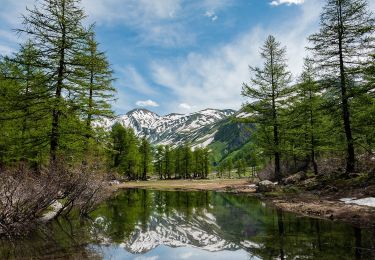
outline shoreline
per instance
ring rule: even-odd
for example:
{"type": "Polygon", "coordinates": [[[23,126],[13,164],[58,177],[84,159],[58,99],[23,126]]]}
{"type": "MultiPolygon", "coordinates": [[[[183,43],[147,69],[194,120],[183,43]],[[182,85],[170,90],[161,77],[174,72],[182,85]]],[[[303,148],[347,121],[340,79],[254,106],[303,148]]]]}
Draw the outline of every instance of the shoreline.
{"type": "MultiPolygon", "coordinates": [[[[375,227],[375,207],[365,206],[345,203],[344,201],[340,201],[340,197],[343,198],[349,197],[342,193],[334,196],[327,194],[316,195],[312,192],[304,192],[299,194],[280,192],[280,188],[278,192],[260,193],[256,193],[256,186],[250,179],[210,179],[208,180],[161,180],[139,181],[126,182],[113,185],[112,188],[115,191],[123,189],[132,189],[134,188],[156,190],[175,191],[212,191],[233,193],[259,197],[262,200],[277,208],[303,216],[324,219],[334,221],[340,221],[357,226],[364,227],[375,227]]],[[[351,193],[346,195],[352,195],[352,190],[351,193]]]]}
{"type": "Polygon", "coordinates": [[[215,191],[251,193],[255,193],[255,187],[252,181],[248,179],[207,179],[197,180],[159,180],[139,181],[135,181],[125,182],[111,186],[116,190],[121,189],[141,188],[140,189],[162,190],[177,191],[215,191]]]}

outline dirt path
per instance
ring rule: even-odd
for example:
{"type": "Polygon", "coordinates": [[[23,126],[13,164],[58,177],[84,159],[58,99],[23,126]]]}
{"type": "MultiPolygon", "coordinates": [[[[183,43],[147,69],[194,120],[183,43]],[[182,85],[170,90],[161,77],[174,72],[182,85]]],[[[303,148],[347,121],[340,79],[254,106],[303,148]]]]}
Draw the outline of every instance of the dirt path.
{"type": "Polygon", "coordinates": [[[254,193],[256,188],[252,185],[251,187],[251,181],[247,179],[216,179],[214,180],[162,180],[142,181],[138,181],[126,182],[112,186],[116,189],[133,188],[141,188],[161,190],[175,190],[198,191],[202,191],[206,190],[213,191],[227,191],[249,193],[254,193]]]}

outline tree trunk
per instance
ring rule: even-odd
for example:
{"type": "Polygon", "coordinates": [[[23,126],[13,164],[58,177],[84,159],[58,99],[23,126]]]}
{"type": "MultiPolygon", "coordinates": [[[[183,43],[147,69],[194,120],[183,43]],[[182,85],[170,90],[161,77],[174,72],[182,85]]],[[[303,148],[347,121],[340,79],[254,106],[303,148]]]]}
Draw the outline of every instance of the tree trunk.
{"type": "Polygon", "coordinates": [[[273,65],[274,67],[273,60],[273,52],[271,49],[271,65],[272,69],[271,74],[272,94],[272,107],[273,125],[274,143],[275,171],[275,177],[278,182],[281,182],[281,177],[280,160],[279,145],[278,126],[277,122],[276,101],[276,96],[275,89],[274,76],[273,65]]]}
{"type": "Polygon", "coordinates": [[[312,100],[312,92],[310,89],[309,93],[310,105],[310,119],[311,137],[311,161],[313,166],[314,174],[317,175],[318,173],[318,167],[315,158],[315,144],[314,125],[313,109],[312,100]]]}
{"type": "Polygon", "coordinates": [[[61,113],[60,106],[62,92],[64,72],[65,62],[65,52],[66,30],[66,25],[64,20],[65,14],[65,3],[63,0],[62,5],[62,14],[63,20],[61,24],[62,28],[60,55],[59,65],[58,72],[58,79],[56,87],[55,98],[55,104],[52,113],[52,127],[50,141],[50,158],[52,163],[56,163],[56,154],[58,149],[59,143],[59,121],[61,113]]]}
{"type": "Polygon", "coordinates": [[[343,35],[342,9],[341,2],[338,3],[339,7],[339,51],[340,73],[341,96],[342,106],[342,113],[346,138],[347,146],[347,156],[346,173],[353,172],[355,167],[355,157],[353,140],[351,128],[350,117],[347,89],[344,64],[343,51],[342,41],[343,35]]]}

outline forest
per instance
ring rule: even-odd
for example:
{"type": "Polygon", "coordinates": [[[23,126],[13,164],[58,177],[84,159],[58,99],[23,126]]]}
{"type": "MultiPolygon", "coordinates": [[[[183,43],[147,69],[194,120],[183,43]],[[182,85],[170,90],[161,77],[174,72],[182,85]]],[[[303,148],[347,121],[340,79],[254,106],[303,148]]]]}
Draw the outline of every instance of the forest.
{"type": "Polygon", "coordinates": [[[286,57],[287,48],[277,41],[274,36],[269,36],[260,50],[260,54],[264,62],[262,67],[250,67],[252,77],[249,83],[244,83],[242,95],[250,100],[242,106],[247,115],[243,121],[257,124],[254,139],[258,157],[270,167],[269,173],[281,183],[282,178],[292,173],[311,170],[316,176],[319,172],[325,174],[336,170],[347,176],[357,173],[373,173],[374,169],[375,125],[374,111],[375,63],[374,15],[369,11],[367,1],[327,1],[321,13],[320,30],[308,38],[309,43],[302,73],[298,76],[297,83],[293,85],[293,80],[286,57]]]}
{"type": "Polygon", "coordinates": [[[350,179],[366,173],[366,181],[374,178],[375,120],[375,21],[366,0],[326,0],[321,13],[319,31],[309,37],[302,75],[292,75],[288,68],[287,48],[272,35],[268,36],[259,52],[263,62],[259,67],[250,65],[250,81],[243,84],[241,95],[247,100],[239,111],[246,116],[234,118],[234,121],[253,125],[250,142],[236,158],[225,158],[217,164],[213,164],[210,148],[193,147],[189,144],[152,146],[147,138],[136,136],[132,129],[116,124],[109,129],[99,127],[97,123],[100,119],[116,117],[111,105],[116,98],[116,82],[111,64],[96,39],[95,24],[86,25],[86,15],[78,0],[43,0],[40,5],[28,9],[22,18],[22,27],[14,31],[26,39],[15,54],[0,57],[0,170],[2,177],[0,181],[0,236],[20,235],[39,219],[54,202],[62,201],[55,216],[68,213],[74,208],[78,208],[83,217],[107,194],[108,179],[115,178],[120,180],[177,179],[206,179],[213,173],[220,178],[240,178],[248,175],[249,169],[261,179],[269,179],[282,184],[284,179],[290,175],[300,172],[316,175],[338,173],[338,178],[350,179]]]}

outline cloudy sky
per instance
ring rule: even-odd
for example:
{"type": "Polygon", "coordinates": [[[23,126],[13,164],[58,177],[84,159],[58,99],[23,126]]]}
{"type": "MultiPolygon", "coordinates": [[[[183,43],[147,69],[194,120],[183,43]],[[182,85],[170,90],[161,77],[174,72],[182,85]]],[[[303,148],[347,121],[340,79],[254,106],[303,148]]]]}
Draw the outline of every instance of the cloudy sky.
{"type": "MultiPolygon", "coordinates": [[[[114,106],[115,111],[120,114],[137,107],[145,107],[160,114],[165,114],[173,112],[188,113],[206,108],[228,108],[239,109],[243,100],[240,95],[242,82],[249,81],[248,65],[260,65],[259,49],[268,35],[272,34],[287,47],[289,66],[295,77],[300,72],[307,42],[305,37],[318,30],[319,14],[324,0],[81,0],[88,17],[87,23],[96,22],[97,39],[101,44],[101,49],[106,51],[115,72],[118,99],[114,106]]],[[[23,40],[17,37],[11,30],[19,27],[21,22],[21,14],[25,12],[25,7],[34,5],[35,0],[0,0],[0,54],[10,54],[17,50],[19,42],[23,40]]]]}

